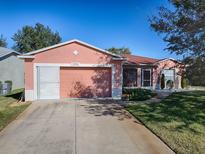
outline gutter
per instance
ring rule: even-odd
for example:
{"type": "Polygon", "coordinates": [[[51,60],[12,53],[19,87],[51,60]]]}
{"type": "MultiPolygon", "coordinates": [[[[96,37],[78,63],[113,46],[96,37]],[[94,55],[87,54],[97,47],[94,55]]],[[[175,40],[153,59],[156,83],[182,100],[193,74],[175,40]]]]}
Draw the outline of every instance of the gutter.
{"type": "Polygon", "coordinates": [[[36,56],[24,55],[21,55],[17,56],[18,58],[23,59],[34,59],[35,57],[36,56]]]}
{"type": "Polygon", "coordinates": [[[127,61],[127,58],[121,57],[113,57],[112,60],[123,60],[127,61]]]}

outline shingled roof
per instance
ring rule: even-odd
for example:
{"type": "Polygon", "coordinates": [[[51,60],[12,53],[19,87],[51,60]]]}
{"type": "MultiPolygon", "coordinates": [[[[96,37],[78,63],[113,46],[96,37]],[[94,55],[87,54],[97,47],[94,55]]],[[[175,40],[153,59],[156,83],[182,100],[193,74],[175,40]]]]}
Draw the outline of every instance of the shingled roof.
{"type": "Polygon", "coordinates": [[[13,53],[17,54],[15,55],[20,55],[20,53],[11,49],[6,48],[4,47],[0,47],[0,58],[10,54],[13,53]]]}
{"type": "Polygon", "coordinates": [[[150,58],[146,57],[133,55],[127,54],[123,54],[125,55],[121,55],[126,58],[127,58],[127,61],[134,64],[149,64],[147,65],[152,64],[153,64],[158,61],[161,59],[158,59],[150,58]]]}

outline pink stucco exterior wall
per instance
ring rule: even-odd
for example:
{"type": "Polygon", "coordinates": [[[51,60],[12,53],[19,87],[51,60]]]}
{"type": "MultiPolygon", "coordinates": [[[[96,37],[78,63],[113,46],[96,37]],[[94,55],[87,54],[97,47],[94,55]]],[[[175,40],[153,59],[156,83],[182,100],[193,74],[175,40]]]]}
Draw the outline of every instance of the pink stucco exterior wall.
{"type": "Polygon", "coordinates": [[[181,83],[182,67],[181,69],[182,65],[178,63],[168,59],[169,60],[165,60],[158,63],[157,67],[153,69],[153,87],[155,88],[159,82],[160,74],[161,76],[161,71],[164,69],[174,69],[175,71],[175,75],[174,88],[179,89],[177,88],[181,88],[181,83]]]}
{"type": "Polygon", "coordinates": [[[111,68],[74,68],[62,67],[60,70],[60,94],[61,98],[81,98],[100,97],[111,97],[111,68]]]}
{"type": "Polygon", "coordinates": [[[121,71],[122,71],[121,66],[122,61],[113,61],[111,55],[104,53],[90,47],[84,45],[77,42],[74,42],[69,44],[62,46],[38,53],[34,55],[36,57],[33,59],[25,59],[25,89],[28,90],[33,90],[34,88],[34,77],[33,79],[34,73],[33,69],[34,67],[34,63],[64,63],[64,64],[68,63],[93,64],[113,64],[115,67],[115,72],[114,76],[116,80],[113,86],[118,89],[121,85],[120,81],[122,80],[121,71]],[[77,50],[78,54],[76,55],[72,52],[76,50],[77,50]]]}
{"type": "Polygon", "coordinates": [[[122,74],[120,73],[124,70],[122,70],[121,62],[119,61],[115,61],[111,64],[114,64],[115,68],[114,67],[115,71],[115,74],[114,75],[115,81],[113,85],[114,88],[117,88],[121,86],[122,78],[122,74]]]}
{"type": "Polygon", "coordinates": [[[98,51],[92,48],[90,48],[81,44],[77,43],[71,43],[69,44],[55,48],[49,50],[49,52],[44,51],[35,55],[34,63],[67,63],[78,62],[86,64],[93,64],[110,63],[111,57],[111,56],[98,51]],[[78,55],[73,54],[73,50],[74,51],[76,50],[79,52],[78,55]]]}
{"type": "Polygon", "coordinates": [[[25,89],[28,90],[33,90],[33,79],[34,81],[33,74],[33,59],[25,59],[24,65],[25,73],[25,89]]]}

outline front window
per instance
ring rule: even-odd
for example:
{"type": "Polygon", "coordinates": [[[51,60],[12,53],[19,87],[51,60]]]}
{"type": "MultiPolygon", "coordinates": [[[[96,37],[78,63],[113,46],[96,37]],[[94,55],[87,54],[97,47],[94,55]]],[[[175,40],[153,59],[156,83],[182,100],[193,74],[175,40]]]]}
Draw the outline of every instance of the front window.
{"type": "Polygon", "coordinates": [[[150,87],[151,85],[151,69],[142,69],[142,86],[145,87],[150,87]]]}
{"type": "Polygon", "coordinates": [[[123,75],[123,86],[126,87],[136,87],[137,85],[137,69],[131,68],[126,68],[125,70],[124,68],[123,75]]]}

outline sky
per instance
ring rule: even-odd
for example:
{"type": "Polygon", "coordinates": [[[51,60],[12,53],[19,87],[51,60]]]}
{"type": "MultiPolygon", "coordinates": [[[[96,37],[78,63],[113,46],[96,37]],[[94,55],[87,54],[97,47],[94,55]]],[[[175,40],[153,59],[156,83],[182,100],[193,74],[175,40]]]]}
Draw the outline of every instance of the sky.
{"type": "Polygon", "coordinates": [[[50,27],[54,31],[58,31],[63,41],[67,41],[71,39],[78,39],[98,47],[105,49],[112,47],[128,47],[134,55],[146,56],[156,58],[166,58],[171,57],[177,59],[180,57],[163,50],[166,48],[166,43],[164,43],[161,36],[157,35],[150,27],[148,20],[149,17],[157,13],[157,8],[162,5],[170,7],[167,0],[48,0],[0,0],[0,34],[7,38],[8,47],[12,47],[14,43],[11,38],[13,34],[26,25],[34,26],[38,22],[50,27]]]}

